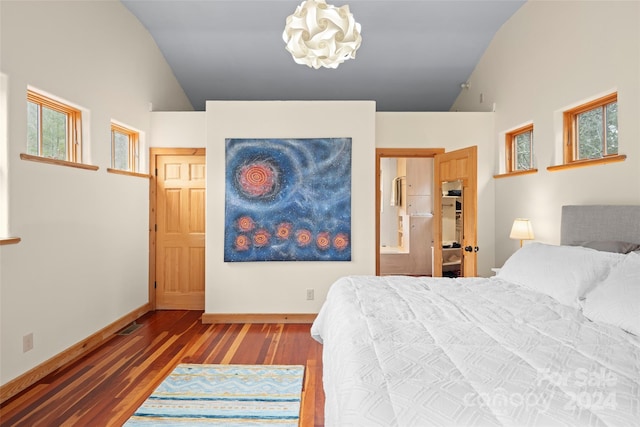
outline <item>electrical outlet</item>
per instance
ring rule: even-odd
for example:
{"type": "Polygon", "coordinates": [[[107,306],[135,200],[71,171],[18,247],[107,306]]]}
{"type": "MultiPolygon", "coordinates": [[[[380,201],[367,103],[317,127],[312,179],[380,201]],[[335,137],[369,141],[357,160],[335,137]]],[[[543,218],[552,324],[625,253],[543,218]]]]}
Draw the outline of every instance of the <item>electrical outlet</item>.
{"type": "Polygon", "coordinates": [[[26,334],[28,335],[23,336],[23,353],[25,353],[33,349],[34,344],[33,343],[33,333],[26,334]]]}
{"type": "Polygon", "coordinates": [[[307,298],[305,299],[310,300],[314,300],[314,289],[307,289],[306,292],[307,298]]]}

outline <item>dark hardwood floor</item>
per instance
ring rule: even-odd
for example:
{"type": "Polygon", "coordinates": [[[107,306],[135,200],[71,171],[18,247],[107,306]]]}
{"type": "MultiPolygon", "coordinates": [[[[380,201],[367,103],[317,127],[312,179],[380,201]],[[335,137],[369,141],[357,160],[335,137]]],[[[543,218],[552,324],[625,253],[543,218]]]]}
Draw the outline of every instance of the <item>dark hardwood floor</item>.
{"type": "Polygon", "coordinates": [[[0,406],[0,426],[56,426],[69,425],[92,426],[121,426],[163,379],[179,363],[236,364],[299,364],[306,365],[300,426],[324,425],[324,394],[322,388],[322,346],[310,337],[310,324],[228,324],[202,325],[200,318],[202,312],[188,311],[158,311],[147,314],[136,322],[143,325],[130,335],[116,335],[106,343],[77,362],[54,372],[0,406]]]}

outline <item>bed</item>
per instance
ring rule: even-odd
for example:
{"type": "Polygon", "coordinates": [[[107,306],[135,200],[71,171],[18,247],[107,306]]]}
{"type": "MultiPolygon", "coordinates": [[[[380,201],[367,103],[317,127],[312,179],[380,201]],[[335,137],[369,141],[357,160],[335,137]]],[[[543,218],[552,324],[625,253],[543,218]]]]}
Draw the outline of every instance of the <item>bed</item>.
{"type": "Polygon", "coordinates": [[[311,331],[314,338],[323,344],[323,382],[326,396],[325,420],[328,426],[640,426],[640,251],[640,206],[563,206],[561,245],[527,244],[510,257],[495,278],[434,278],[357,276],[343,277],[333,284],[311,331]]]}

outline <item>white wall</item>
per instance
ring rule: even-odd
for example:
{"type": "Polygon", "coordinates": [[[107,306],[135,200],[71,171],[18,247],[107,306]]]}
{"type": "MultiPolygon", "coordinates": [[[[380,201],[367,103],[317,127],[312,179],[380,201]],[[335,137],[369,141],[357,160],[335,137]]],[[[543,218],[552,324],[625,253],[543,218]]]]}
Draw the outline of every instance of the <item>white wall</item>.
{"type": "Polygon", "coordinates": [[[325,299],[328,288],[340,276],[352,274],[375,274],[375,251],[374,218],[375,194],[373,181],[375,164],[375,103],[371,101],[316,101],[308,102],[294,101],[240,102],[210,101],[206,103],[207,123],[207,184],[206,291],[205,312],[210,313],[316,313],[325,299]],[[352,262],[264,262],[224,263],[223,256],[225,197],[225,138],[310,138],[315,137],[352,137],[352,225],[351,236],[352,262]],[[306,288],[315,288],[315,301],[306,301],[306,288]]]}
{"type": "Polygon", "coordinates": [[[206,135],[206,113],[203,111],[184,111],[182,112],[155,112],[151,113],[151,130],[150,147],[178,148],[202,148],[206,147],[207,136],[206,135]]]}
{"type": "MultiPolygon", "coordinates": [[[[494,145],[503,149],[502,133],[528,121],[533,121],[535,162],[538,174],[496,180],[496,261],[499,266],[518,248],[518,242],[507,238],[515,217],[529,217],[532,221],[537,241],[559,243],[561,205],[569,204],[640,204],[640,196],[640,95],[640,1],[528,1],[499,31],[469,79],[472,88],[461,93],[452,109],[464,111],[490,110],[496,104],[494,145]],[[625,162],[548,173],[546,167],[562,163],[561,138],[561,112],[568,107],[613,90],[618,90],[619,118],[619,152],[628,156],[625,162]],[[484,98],[484,104],[479,104],[480,92],[484,98]]],[[[496,149],[495,165],[500,166],[505,162],[496,149]]],[[[495,173],[504,171],[496,166],[495,173]]]]}
{"type": "Polygon", "coordinates": [[[469,113],[435,112],[377,112],[376,117],[376,148],[443,148],[447,151],[478,145],[478,245],[481,249],[478,253],[478,276],[490,276],[494,261],[495,244],[494,239],[494,182],[492,177],[494,170],[495,147],[493,141],[494,118],[492,113],[475,112],[469,113]]]}
{"type": "Polygon", "coordinates": [[[0,380],[3,384],[45,361],[144,304],[148,301],[148,214],[149,184],[147,179],[110,174],[105,171],[110,165],[110,119],[118,120],[146,133],[150,130],[149,102],[157,109],[183,110],[192,108],[157,47],[143,26],[117,1],[70,2],[66,1],[20,2],[2,1],[0,5],[1,25],[1,72],[6,79],[3,92],[8,112],[6,138],[0,139],[0,155],[6,159],[7,194],[9,219],[6,233],[23,238],[21,244],[0,246],[0,309],[1,351],[0,380]],[[84,141],[87,163],[101,167],[97,172],[19,160],[19,154],[26,151],[26,85],[32,85],[86,108],[90,112],[89,139],[84,141]],[[23,335],[34,333],[34,349],[26,353],[22,352],[23,335]]]}

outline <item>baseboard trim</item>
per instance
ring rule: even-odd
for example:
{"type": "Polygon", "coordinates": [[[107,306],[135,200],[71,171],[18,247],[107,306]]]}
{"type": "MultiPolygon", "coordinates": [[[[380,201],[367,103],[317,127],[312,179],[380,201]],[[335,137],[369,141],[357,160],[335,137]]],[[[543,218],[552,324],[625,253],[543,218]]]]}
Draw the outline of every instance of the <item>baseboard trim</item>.
{"type": "Polygon", "coordinates": [[[102,329],[56,355],[25,373],[1,386],[0,387],[0,403],[4,402],[27,388],[54,371],[74,362],[113,337],[115,333],[122,329],[151,310],[151,305],[148,303],[131,312],[102,329]]]}
{"type": "Polygon", "coordinates": [[[237,313],[224,314],[204,313],[202,316],[202,323],[205,324],[240,323],[267,323],[271,324],[276,323],[313,323],[318,314],[314,313],[288,314],[268,313],[270,314],[249,314],[237,313]]]}

